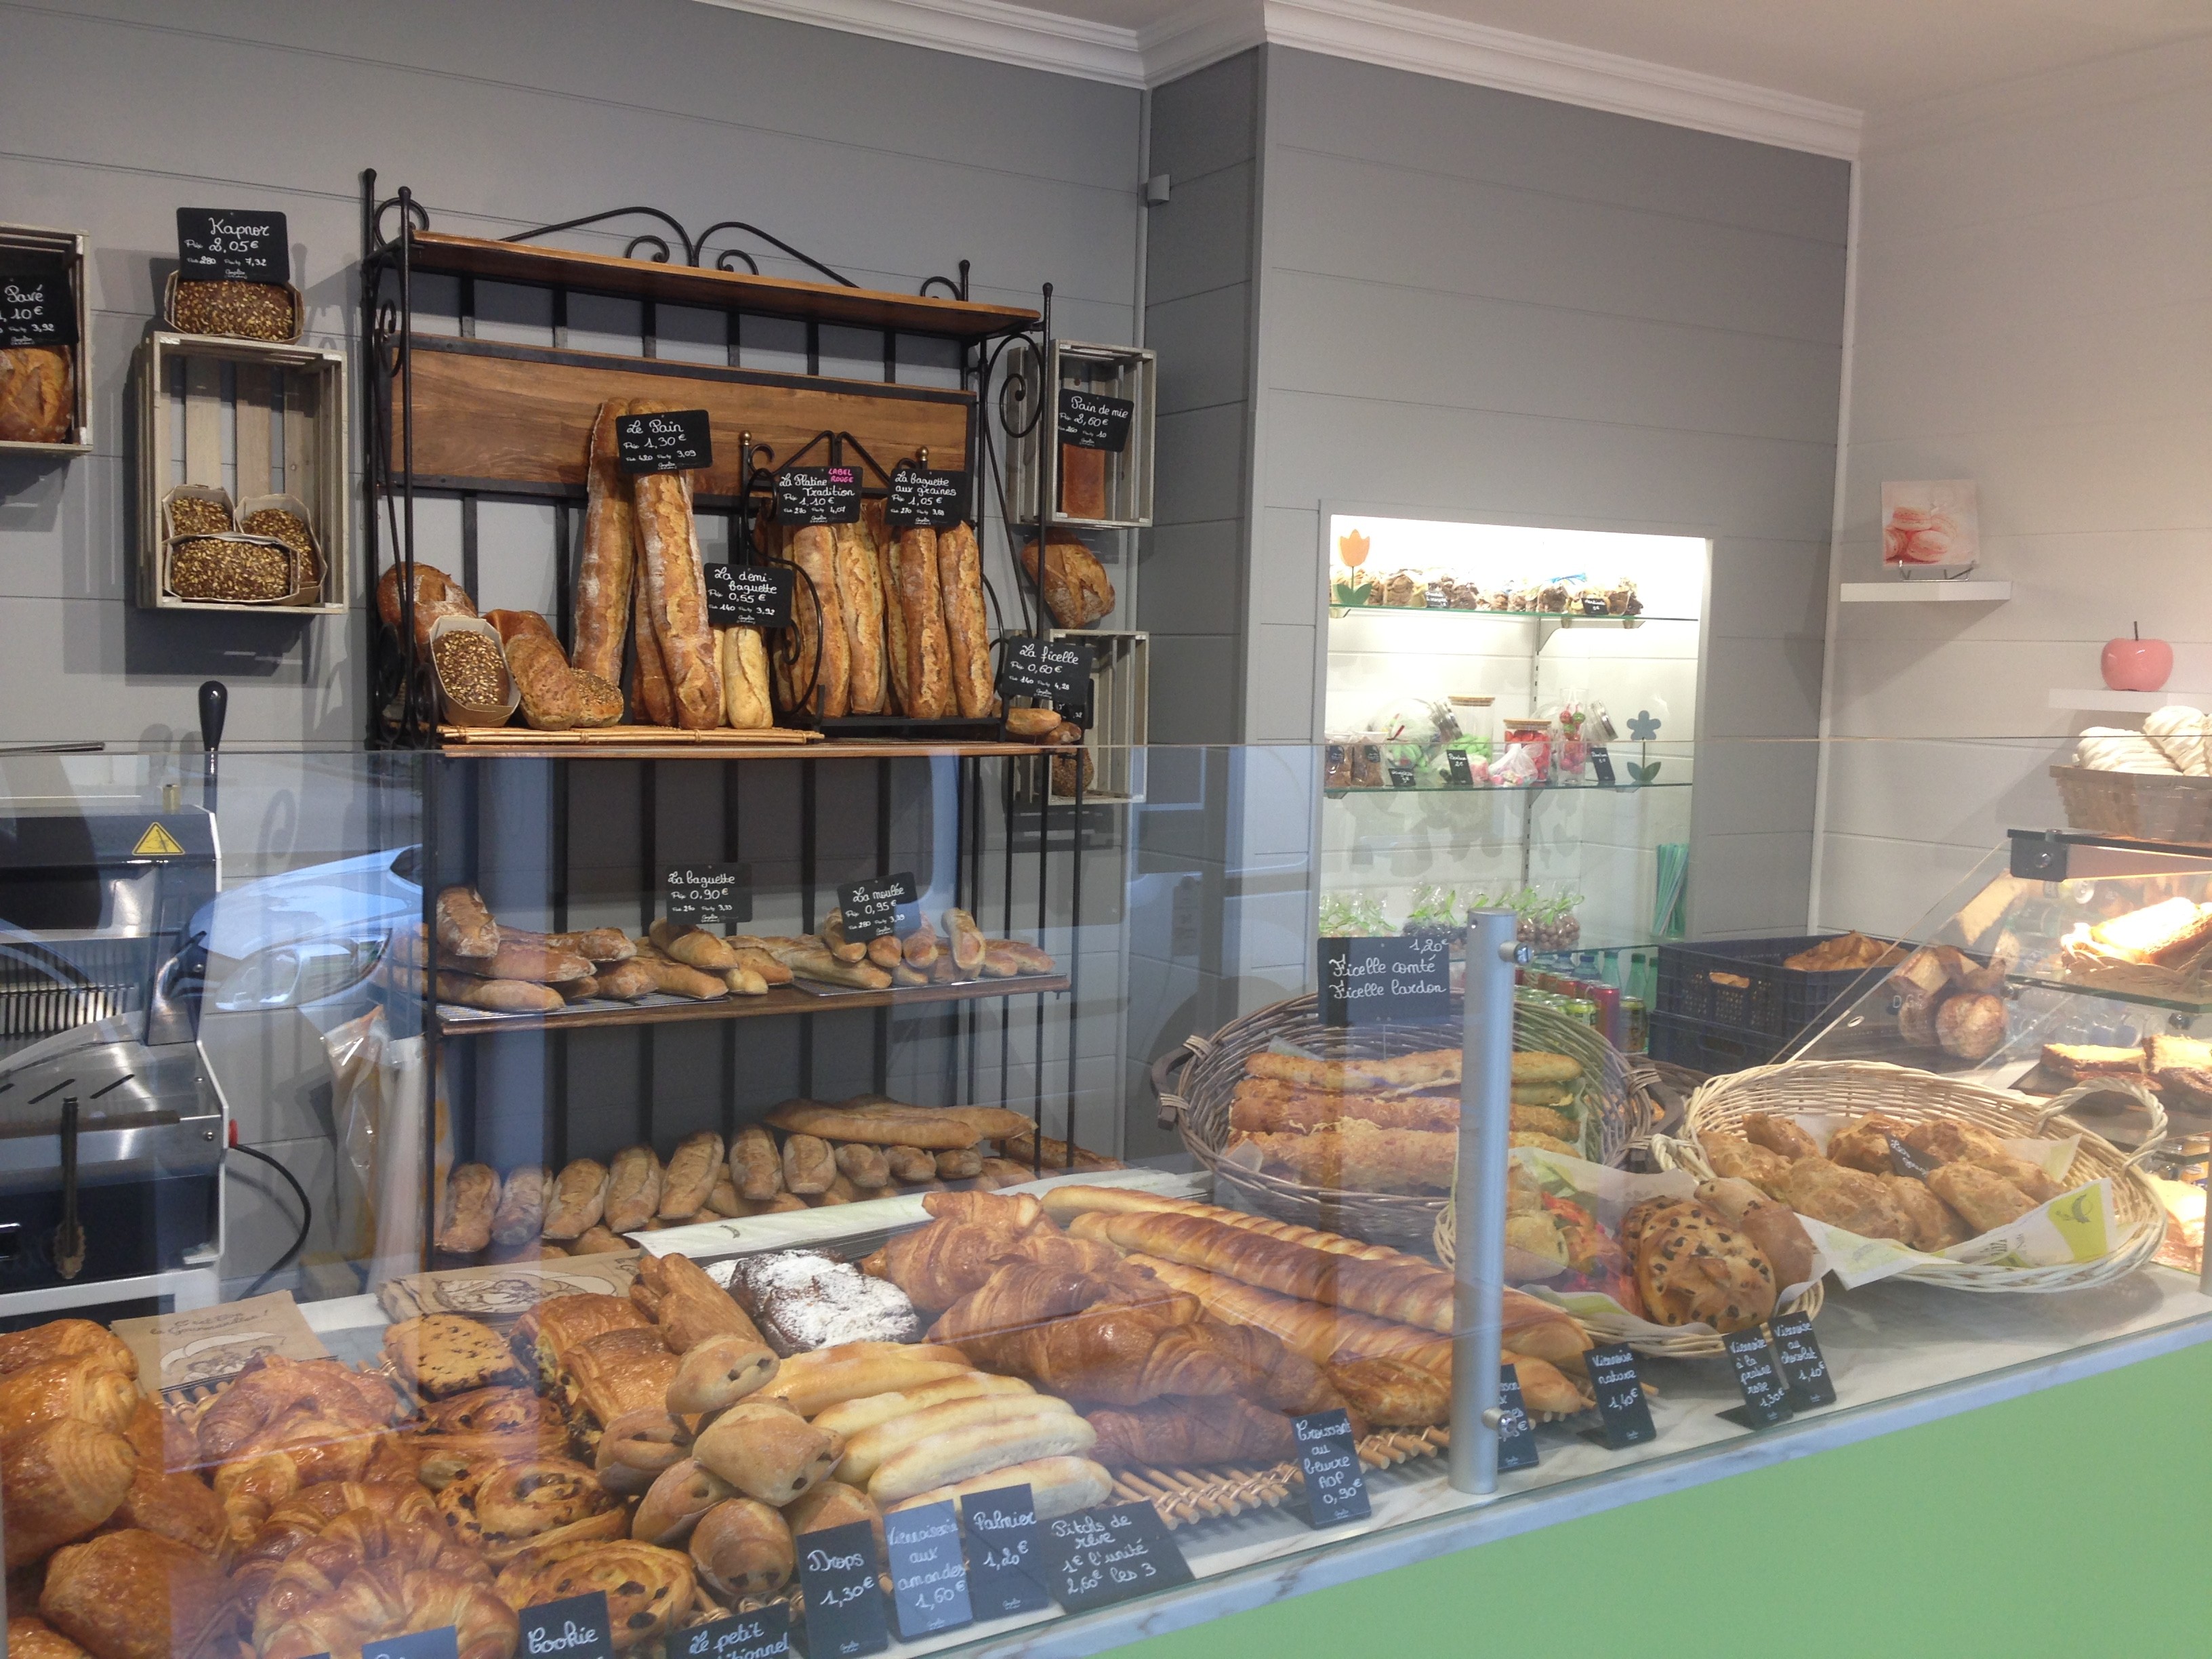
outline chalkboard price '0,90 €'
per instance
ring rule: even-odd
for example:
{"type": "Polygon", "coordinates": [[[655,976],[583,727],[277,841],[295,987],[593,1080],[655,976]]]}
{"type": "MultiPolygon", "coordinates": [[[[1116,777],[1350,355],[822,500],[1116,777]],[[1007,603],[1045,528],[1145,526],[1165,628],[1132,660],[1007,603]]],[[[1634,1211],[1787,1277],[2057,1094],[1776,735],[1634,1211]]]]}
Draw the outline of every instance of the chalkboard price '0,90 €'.
{"type": "Polygon", "coordinates": [[[190,281],[222,281],[285,284],[290,279],[287,216],[276,211],[179,208],[176,210],[180,278],[190,281]]]}
{"type": "Polygon", "coordinates": [[[1371,1507],[1348,1414],[1341,1408],[1292,1418],[1291,1423],[1303,1476],[1310,1524],[1316,1529],[1370,1516],[1371,1507]]]}

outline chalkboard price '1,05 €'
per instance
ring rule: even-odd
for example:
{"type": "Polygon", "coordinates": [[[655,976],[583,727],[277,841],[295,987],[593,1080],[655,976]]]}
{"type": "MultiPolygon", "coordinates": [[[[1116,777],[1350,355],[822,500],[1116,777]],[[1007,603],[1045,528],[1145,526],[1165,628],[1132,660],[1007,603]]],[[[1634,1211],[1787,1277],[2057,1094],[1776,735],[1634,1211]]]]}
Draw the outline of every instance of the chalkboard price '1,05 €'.
{"type": "Polygon", "coordinates": [[[65,264],[57,257],[0,252],[0,349],[64,348],[78,343],[76,302],[65,264]]]}
{"type": "Polygon", "coordinates": [[[1445,1019],[1450,1013],[1449,952],[1452,935],[1438,933],[1322,939],[1319,942],[1321,975],[1318,1012],[1324,1025],[1346,1026],[1445,1019]]]}
{"type": "Polygon", "coordinates": [[[224,281],[281,284],[290,281],[289,234],[285,214],[274,211],[179,208],[176,210],[180,278],[190,281],[224,281]]]}
{"type": "Polygon", "coordinates": [[[886,523],[893,529],[926,528],[939,532],[967,521],[967,474],[901,465],[891,473],[885,506],[886,523]]]}

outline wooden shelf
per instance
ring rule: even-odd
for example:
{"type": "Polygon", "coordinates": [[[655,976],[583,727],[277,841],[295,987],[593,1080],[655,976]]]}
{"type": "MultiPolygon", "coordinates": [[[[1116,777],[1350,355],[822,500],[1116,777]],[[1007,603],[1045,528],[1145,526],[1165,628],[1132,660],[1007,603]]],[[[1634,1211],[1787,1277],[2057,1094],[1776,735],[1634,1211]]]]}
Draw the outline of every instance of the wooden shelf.
{"type": "Polygon", "coordinates": [[[459,275],[517,283],[541,284],[663,302],[974,341],[1029,327],[1039,320],[1037,313],[1024,308],[890,293],[421,231],[414,237],[413,268],[416,272],[459,275]]]}
{"type": "Polygon", "coordinates": [[[1062,992],[1071,988],[1067,975],[1055,974],[874,991],[855,990],[824,995],[779,986],[763,996],[725,998],[704,1002],[657,994],[638,1004],[586,1002],[547,1014],[505,1014],[439,1006],[441,1033],[451,1039],[526,1030],[555,1030],[770,1017],[983,1000],[1001,996],[1062,992]]]}
{"type": "Polygon", "coordinates": [[[854,740],[760,740],[740,732],[692,732],[658,727],[615,728],[562,733],[533,732],[514,727],[476,729],[466,738],[452,736],[458,728],[444,727],[443,754],[452,757],[515,757],[542,759],[633,759],[707,761],[905,759],[934,757],[1021,757],[1045,753],[1042,745],[1014,741],[854,740]]]}
{"type": "Polygon", "coordinates": [[[2058,711],[2123,711],[2148,714],[2177,703],[2202,710],[2212,708],[2212,692],[2163,690],[2149,692],[2118,691],[2103,688],[2075,690],[2052,690],[2048,695],[2048,707],[2058,711]]]}

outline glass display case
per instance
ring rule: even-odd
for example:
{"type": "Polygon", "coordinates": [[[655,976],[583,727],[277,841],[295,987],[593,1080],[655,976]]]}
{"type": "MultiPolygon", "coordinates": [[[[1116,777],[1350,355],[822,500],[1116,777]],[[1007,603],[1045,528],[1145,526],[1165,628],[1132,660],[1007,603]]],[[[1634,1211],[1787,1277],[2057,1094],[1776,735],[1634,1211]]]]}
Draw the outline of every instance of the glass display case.
{"type": "Polygon", "coordinates": [[[1548,991],[1513,913],[1452,907],[1408,931],[1324,928],[1336,849],[1312,816],[1327,746],[1146,750],[1142,800],[1054,801],[1024,744],[836,745],[765,757],[598,757],[543,751],[224,757],[218,778],[159,756],[0,757],[14,1050],[0,1057],[10,1180],[0,1191],[0,1500],[15,1634],[106,1659],[202,1653],[504,1658],[583,1631],[602,1653],[946,1651],[1039,1633],[1090,1650],[1275,1594],[1934,1417],[2212,1334],[2186,1244],[2193,1012],[2178,901],[2203,908],[2212,853],[2025,835],[1965,882],[1792,1062],[1711,1079],[1676,1113],[1593,1009],[1548,991]],[[1928,963],[1944,974],[1928,1048],[1899,1021],[1928,963]],[[2021,1088],[2054,1054],[2116,1094],[2021,1088]]]}

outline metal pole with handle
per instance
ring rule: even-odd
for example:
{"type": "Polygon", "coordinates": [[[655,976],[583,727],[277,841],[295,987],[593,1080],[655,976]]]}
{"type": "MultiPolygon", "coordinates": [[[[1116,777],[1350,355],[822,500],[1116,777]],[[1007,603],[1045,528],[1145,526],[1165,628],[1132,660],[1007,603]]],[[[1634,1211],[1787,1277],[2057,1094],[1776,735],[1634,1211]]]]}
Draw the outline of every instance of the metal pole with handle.
{"type": "Polygon", "coordinates": [[[1516,939],[1516,916],[1509,910],[1472,912],[1467,935],[1461,1113],[1454,1193],[1455,1321],[1449,1479],[1455,1491],[1485,1495],[1496,1490],[1500,1384],[1504,1236],[1510,1127],[1515,968],[1528,953],[1516,939]]]}

